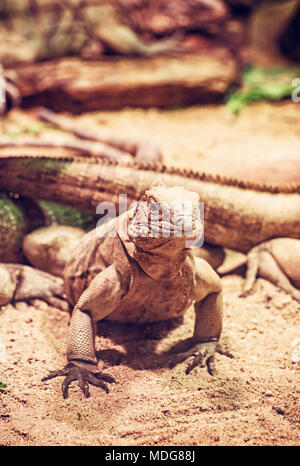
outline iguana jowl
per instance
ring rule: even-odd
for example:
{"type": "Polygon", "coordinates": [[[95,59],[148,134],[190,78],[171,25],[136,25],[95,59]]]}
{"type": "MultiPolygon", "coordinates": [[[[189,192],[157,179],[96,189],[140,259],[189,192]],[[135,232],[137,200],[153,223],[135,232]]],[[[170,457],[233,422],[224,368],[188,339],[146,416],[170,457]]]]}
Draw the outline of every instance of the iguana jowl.
{"type": "Polygon", "coordinates": [[[178,186],[170,188],[157,186],[148,190],[136,209],[130,210],[119,217],[90,232],[81,239],[73,256],[66,266],[64,275],[65,289],[68,299],[74,306],[70,328],[67,352],[68,364],[61,370],[51,372],[43,381],[60,375],[66,376],[62,385],[63,397],[67,397],[68,387],[73,380],[77,380],[85,396],[89,396],[89,382],[108,391],[107,382],[115,381],[109,374],[97,372],[95,352],[95,323],[103,318],[127,322],[153,322],[172,319],[181,316],[194,301],[196,316],[194,334],[190,341],[190,349],[176,355],[176,363],[194,355],[187,369],[187,373],[199,364],[204,367],[205,363],[211,373],[214,369],[214,357],[222,327],[222,287],[220,279],[208,263],[189,254],[186,241],[196,240],[202,232],[198,195],[178,186]],[[182,205],[178,207],[183,202],[192,206],[187,214],[182,205]]]}

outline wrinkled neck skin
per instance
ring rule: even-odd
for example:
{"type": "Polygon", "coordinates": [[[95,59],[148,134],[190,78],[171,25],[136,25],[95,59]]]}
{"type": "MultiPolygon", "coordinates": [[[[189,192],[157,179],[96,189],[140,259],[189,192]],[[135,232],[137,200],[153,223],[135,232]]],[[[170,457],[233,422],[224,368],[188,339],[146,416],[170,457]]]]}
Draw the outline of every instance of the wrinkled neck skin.
{"type": "Polygon", "coordinates": [[[178,247],[184,243],[181,238],[169,238],[166,243],[158,247],[148,249],[144,249],[143,245],[137,244],[132,239],[132,243],[135,244],[135,249],[133,257],[138,263],[145,273],[154,279],[169,279],[176,276],[179,272],[186,259],[188,250],[183,247],[178,247]]]}
{"type": "MultiPolygon", "coordinates": [[[[131,238],[128,233],[123,223],[122,227],[117,229],[120,238],[129,256],[133,258],[147,275],[156,280],[159,279],[169,279],[177,275],[179,272],[186,259],[189,249],[186,249],[186,238],[182,237],[178,238],[171,237],[167,238],[131,238]]],[[[124,223],[128,220],[124,218],[124,223]]]]}

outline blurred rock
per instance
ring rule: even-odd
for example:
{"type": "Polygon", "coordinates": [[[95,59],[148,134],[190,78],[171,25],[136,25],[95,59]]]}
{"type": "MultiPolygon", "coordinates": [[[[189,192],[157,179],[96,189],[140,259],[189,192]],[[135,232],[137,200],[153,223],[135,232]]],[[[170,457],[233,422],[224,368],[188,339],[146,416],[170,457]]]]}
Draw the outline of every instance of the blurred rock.
{"type": "Polygon", "coordinates": [[[141,2],[137,2],[130,0],[118,0],[119,4],[128,13],[134,28],[142,32],[147,31],[159,35],[169,34],[179,29],[190,30],[206,30],[212,25],[220,25],[224,23],[228,16],[228,8],[223,0],[151,0],[145,0],[141,2]]]}
{"type": "Polygon", "coordinates": [[[226,3],[235,8],[250,8],[254,6],[256,2],[256,0],[226,0],[226,3]]]}
{"type": "Polygon", "coordinates": [[[121,58],[95,62],[82,60],[75,58],[68,58],[21,66],[16,69],[18,77],[16,83],[26,105],[34,104],[48,106],[55,110],[67,110],[77,113],[85,111],[121,108],[125,106],[170,108],[201,103],[215,102],[222,100],[230,85],[235,81],[237,72],[236,63],[231,53],[224,47],[216,46],[206,50],[199,54],[182,54],[177,56],[142,58],[121,58]]]}

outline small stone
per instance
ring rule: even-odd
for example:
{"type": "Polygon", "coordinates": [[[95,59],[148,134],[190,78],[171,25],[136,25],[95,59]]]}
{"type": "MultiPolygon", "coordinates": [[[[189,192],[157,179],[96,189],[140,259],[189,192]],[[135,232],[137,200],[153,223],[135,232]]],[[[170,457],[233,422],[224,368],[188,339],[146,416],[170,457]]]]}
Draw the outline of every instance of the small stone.
{"type": "Polygon", "coordinates": [[[282,407],[276,406],[272,406],[272,409],[276,411],[276,413],[280,415],[284,415],[285,413],[284,409],[280,408],[282,407]]]}

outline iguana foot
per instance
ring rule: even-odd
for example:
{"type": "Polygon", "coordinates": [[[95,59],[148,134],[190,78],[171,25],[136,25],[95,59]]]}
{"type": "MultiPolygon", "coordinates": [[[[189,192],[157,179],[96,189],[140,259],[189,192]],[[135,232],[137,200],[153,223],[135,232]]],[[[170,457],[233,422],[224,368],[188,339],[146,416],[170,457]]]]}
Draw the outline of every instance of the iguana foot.
{"type": "Polygon", "coordinates": [[[210,375],[214,375],[216,373],[215,364],[215,352],[226,356],[231,358],[235,357],[228,351],[225,351],[217,341],[200,342],[192,338],[185,342],[191,345],[189,349],[185,351],[178,352],[176,356],[175,361],[172,365],[174,365],[187,359],[192,357],[191,361],[188,364],[186,370],[186,374],[189,374],[196,366],[204,367],[206,366],[208,371],[210,375]]]}
{"type": "Polygon", "coordinates": [[[107,394],[109,390],[107,383],[116,383],[116,381],[111,375],[101,372],[93,372],[93,371],[77,365],[71,362],[70,361],[63,369],[55,371],[51,371],[47,376],[42,379],[43,382],[56,377],[61,376],[66,376],[62,384],[62,392],[64,400],[68,397],[68,388],[72,381],[77,380],[78,384],[86,398],[90,397],[89,384],[102,388],[107,394]]]}

